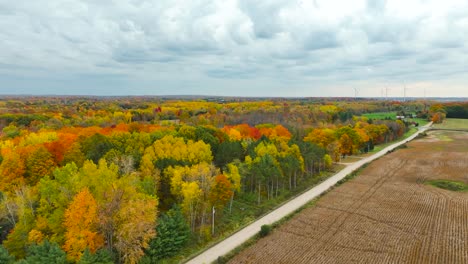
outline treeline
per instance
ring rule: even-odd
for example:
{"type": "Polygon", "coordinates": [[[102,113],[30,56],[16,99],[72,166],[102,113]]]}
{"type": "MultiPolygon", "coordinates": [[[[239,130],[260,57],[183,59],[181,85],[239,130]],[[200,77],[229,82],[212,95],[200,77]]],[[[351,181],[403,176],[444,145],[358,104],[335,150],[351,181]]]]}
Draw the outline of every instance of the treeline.
{"type": "Polygon", "coordinates": [[[444,109],[446,113],[446,117],[449,118],[457,118],[468,119],[468,103],[464,102],[466,103],[449,103],[444,105],[444,109]]]}
{"type": "Polygon", "coordinates": [[[152,124],[161,124],[177,122],[193,125],[212,125],[218,128],[228,125],[235,125],[245,123],[253,126],[264,123],[280,124],[287,127],[308,127],[331,123],[337,124],[346,122],[354,116],[370,112],[384,112],[406,110],[410,112],[423,111],[432,104],[418,101],[406,102],[370,100],[330,100],[309,98],[301,100],[297,99],[288,100],[284,99],[268,100],[229,99],[215,101],[198,99],[189,101],[183,101],[171,99],[138,97],[139,98],[101,98],[59,97],[55,98],[28,97],[15,100],[10,98],[0,99],[0,130],[11,124],[17,127],[36,131],[45,128],[59,129],[68,126],[97,126],[106,127],[123,123],[129,123],[134,122],[152,124]]]}
{"type": "Polygon", "coordinates": [[[399,120],[394,121],[388,120],[376,120],[369,123],[369,121],[358,120],[354,125],[340,126],[330,126],[322,128],[314,128],[304,139],[304,141],[313,143],[326,150],[330,156],[334,158],[335,161],[339,161],[342,156],[351,155],[359,153],[364,153],[373,150],[375,145],[390,142],[402,136],[408,129],[409,124],[399,120]]]}

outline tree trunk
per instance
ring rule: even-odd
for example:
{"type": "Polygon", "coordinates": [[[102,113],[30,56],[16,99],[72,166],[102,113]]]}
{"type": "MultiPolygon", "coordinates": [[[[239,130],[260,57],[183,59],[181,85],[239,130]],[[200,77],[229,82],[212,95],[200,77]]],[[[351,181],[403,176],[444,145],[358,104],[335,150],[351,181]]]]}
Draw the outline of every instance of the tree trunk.
{"type": "Polygon", "coordinates": [[[270,183],[268,182],[266,183],[267,195],[267,200],[270,200],[270,183]]]}
{"type": "Polygon", "coordinates": [[[231,215],[232,211],[232,206],[235,192],[233,192],[230,200],[229,212],[231,215]]]}
{"type": "Polygon", "coordinates": [[[261,195],[260,197],[261,193],[261,185],[259,182],[258,189],[258,204],[260,204],[261,200],[261,195]]]}
{"type": "Polygon", "coordinates": [[[297,174],[295,170],[294,175],[294,188],[297,188],[297,174]]]}
{"type": "Polygon", "coordinates": [[[276,184],[277,182],[276,187],[276,197],[278,197],[279,183],[279,179],[277,179],[277,180],[276,184]]]}

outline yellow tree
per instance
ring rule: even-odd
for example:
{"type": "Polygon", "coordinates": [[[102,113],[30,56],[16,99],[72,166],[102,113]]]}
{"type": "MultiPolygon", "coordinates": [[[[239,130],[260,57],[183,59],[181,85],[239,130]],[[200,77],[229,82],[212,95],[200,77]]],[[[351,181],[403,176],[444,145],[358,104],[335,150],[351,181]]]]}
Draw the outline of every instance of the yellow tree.
{"type": "Polygon", "coordinates": [[[320,106],[320,111],[327,114],[328,116],[327,118],[329,123],[331,123],[338,112],[339,110],[339,108],[334,105],[322,105],[324,106],[320,106]]]}
{"type": "Polygon", "coordinates": [[[151,194],[156,194],[159,188],[160,182],[160,171],[156,168],[155,167],[151,159],[150,155],[144,155],[142,158],[140,165],[141,177],[143,181],[146,193],[151,194]]]}
{"type": "Polygon", "coordinates": [[[232,191],[232,195],[231,197],[229,211],[230,209],[230,213],[232,209],[232,205],[234,197],[235,192],[239,193],[241,189],[241,176],[239,172],[239,168],[234,163],[231,163],[227,164],[227,169],[225,172],[225,174],[228,179],[231,183],[232,191]]]}
{"type": "Polygon", "coordinates": [[[196,164],[202,162],[211,162],[213,158],[210,146],[202,141],[196,141],[188,140],[187,144],[184,139],[180,137],[175,137],[171,135],[168,135],[159,140],[155,141],[153,145],[149,147],[145,150],[145,155],[149,156],[150,159],[154,161],[167,159],[171,159],[177,161],[184,161],[188,162],[192,164],[196,164]]]}
{"type": "Polygon", "coordinates": [[[3,154],[3,161],[0,166],[0,191],[12,191],[16,187],[24,183],[24,179],[23,175],[25,174],[25,165],[19,154],[13,150],[9,150],[7,151],[3,151],[2,156],[3,154]]]}
{"type": "Polygon", "coordinates": [[[317,128],[313,130],[304,138],[304,141],[306,141],[317,144],[318,146],[322,148],[327,149],[328,146],[336,140],[335,131],[329,128],[325,128],[321,129],[322,128],[317,128]]]}
{"type": "Polygon", "coordinates": [[[197,226],[197,221],[202,228],[207,223],[208,215],[208,209],[211,208],[210,197],[210,193],[212,189],[215,177],[220,171],[213,166],[205,162],[191,166],[183,166],[169,167],[165,173],[171,180],[171,191],[181,202],[182,208],[188,219],[191,224],[192,230],[195,230],[197,226]]]}
{"type": "Polygon", "coordinates": [[[77,194],[65,212],[64,225],[66,227],[65,242],[63,247],[71,260],[79,260],[86,248],[88,248],[93,253],[98,249],[104,245],[104,239],[97,231],[97,204],[94,198],[87,188],[85,188],[77,194]]]}
{"type": "Polygon", "coordinates": [[[84,187],[88,187],[96,199],[98,210],[98,217],[97,224],[101,233],[105,238],[107,247],[111,250],[116,249],[125,263],[136,263],[142,255],[142,250],[148,246],[149,240],[155,236],[154,227],[156,223],[157,209],[157,198],[139,192],[140,181],[140,177],[135,174],[125,175],[119,178],[118,175],[118,168],[112,163],[109,167],[105,161],[100,159],[98,167],[88,160],[78,174],[80,178],[79,184],[84,184],[84,187]]]}
{"type": "Polygon", "coordinates": [[[120,252],[123,262],[132,264],[137,263],[144,254],[143,250],[149,246],[149,241],[156,235],[154,227],[156,222],[157,214],[157,205],[158,203],[156,199],[142,194],[132,193],[133,198],[132,198],[123,202],[115,217],[116,219],[116,233],[115,231],[116,240],[115,247],[120,252]]]}
{"type": "Polygon", "coordinates": [[[195,231],[197,214],[199,206],[201,200],[202,192],[197,182],[183,182],[181,188],[181,193],[183,201],[181,205],[184,212],[188,215],[190,224],[192,231],[195,231]]]}
{"type": "Polygon", "coordinates": [[[353,143],[352,139],[347,135],[349,134],[344,134],[340,137],[339,141],[339,145],[340,153],[343,155],[352,155],[353,153],[353,143]]]}
{"type": "MultiPolygon", "coordinates": [[[[294,184],[295,188],[297,185],[297,172],[304,172],[304,159],[298,146],[299,145],[293,144],[290,147],[287,143],[283,142],[280,146],[281,151],[278,158],[284,176],[288,176],[289,189],[291,189],[294,184]]],[[[279,188],[278,185],[278,180],[276,183],[277,185],[276,191],[277,193],[279,188]]]]}
{"type": "Polygon", "coordinates": [[[55,163],[52,155],[43,145],[32,150],[26,159],[26,181],[31,185],[35,185],[39,180],[41,178],[51,173],[55,165],[55,163]]]}

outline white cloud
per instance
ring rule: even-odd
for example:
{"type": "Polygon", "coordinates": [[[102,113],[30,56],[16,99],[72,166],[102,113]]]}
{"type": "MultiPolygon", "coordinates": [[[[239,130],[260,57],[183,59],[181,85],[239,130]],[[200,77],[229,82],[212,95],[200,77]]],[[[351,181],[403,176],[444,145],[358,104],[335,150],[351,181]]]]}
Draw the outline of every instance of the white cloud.
{"type": "Polygon", "coordinates": [[[433,89],[443,82],[440,90],[449,95],[468,95],[462,88],[468,79],[466,69],[468,32],[468,3],[464,1],[396,1],[283,0],[261,1],[231,0],[219,1],[195,0],[160,0],[156,1],[134,0],[115,1],[66,0],[62,1],[3,1],[0,5],[0,82],[0,93],[81,93],[152,94],[175,93],[179,94],[284,95],[341,95],[340,89],[361,85],[369,96],[379,94],[381,83],[405,81],[420,93],[425,83],[433,89]]]}

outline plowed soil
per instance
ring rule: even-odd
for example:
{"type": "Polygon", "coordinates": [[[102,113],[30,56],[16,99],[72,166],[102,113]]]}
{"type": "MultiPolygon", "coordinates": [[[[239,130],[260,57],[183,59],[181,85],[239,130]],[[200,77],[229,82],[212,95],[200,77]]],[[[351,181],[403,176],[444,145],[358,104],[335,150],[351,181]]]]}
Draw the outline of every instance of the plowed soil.
{"type": "Polygon", "coordinates": [[[320,199],[314,207],[307,208],[267,236],[232,259],[229,263],[468,263],[468,193],[443,190],[423,183],[427,180],[445,179],[468,182],[468,133],[460,132],[438,131],[429,132],[429,136],[408,143],[408,148],[398,150],[372,163],[353,179],[332,190],[320,199]]]}

